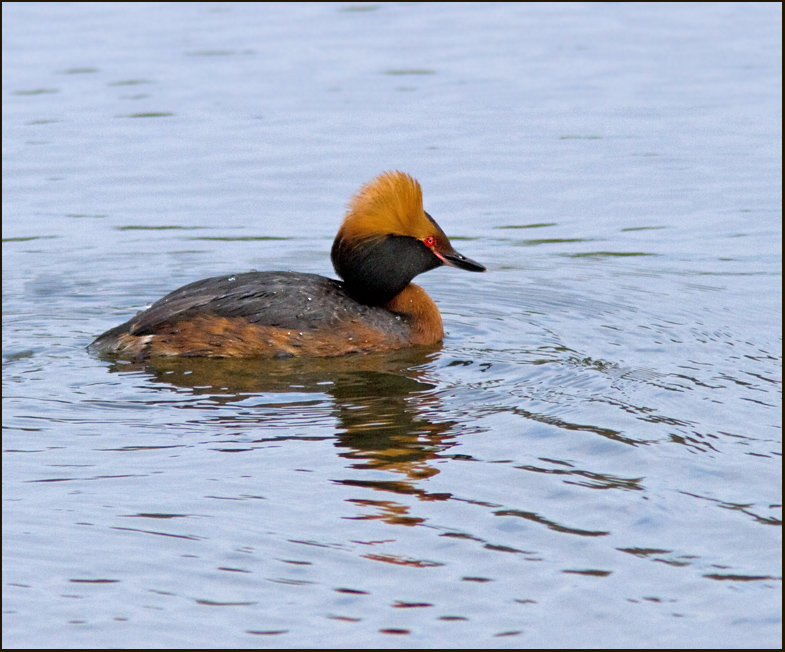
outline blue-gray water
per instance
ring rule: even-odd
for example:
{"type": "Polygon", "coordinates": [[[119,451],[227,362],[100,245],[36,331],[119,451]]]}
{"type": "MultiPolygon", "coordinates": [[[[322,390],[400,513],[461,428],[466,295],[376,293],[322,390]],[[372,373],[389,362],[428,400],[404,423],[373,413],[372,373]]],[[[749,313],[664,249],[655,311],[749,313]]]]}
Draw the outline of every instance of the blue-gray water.
{"type": "Polygon", "coordinates": [[[507,4],[3,3],[3,644],[8,647],[777,647],[781,646],[781,4],[507,4]],[[290,269],[332,275],[328,250],[349,198],[361,184],[387,169],[402,169],[421,180],[427,207],[462,253],[489,266],[484,276],[443,268],[418,278],[442,309],[447,337],[439,350],[305,362],[163,361],[152,367],[115,366],[84,351],[91,339],[181,284],[209,276],[255,269],[290,269]]]}

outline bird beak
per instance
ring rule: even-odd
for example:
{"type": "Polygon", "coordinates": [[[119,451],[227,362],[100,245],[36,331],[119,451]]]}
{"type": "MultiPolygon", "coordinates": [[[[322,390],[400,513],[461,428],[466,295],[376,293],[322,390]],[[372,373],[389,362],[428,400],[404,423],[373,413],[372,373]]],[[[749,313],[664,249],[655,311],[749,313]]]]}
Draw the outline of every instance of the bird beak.
{"type": "Polygon", "coordinates": [[[462,255],[450,247],[448,251],[441,251],[431,250],[440,258],[444,264],[468,271],[481,272],[487,271],[484,266],[462,255]]]}

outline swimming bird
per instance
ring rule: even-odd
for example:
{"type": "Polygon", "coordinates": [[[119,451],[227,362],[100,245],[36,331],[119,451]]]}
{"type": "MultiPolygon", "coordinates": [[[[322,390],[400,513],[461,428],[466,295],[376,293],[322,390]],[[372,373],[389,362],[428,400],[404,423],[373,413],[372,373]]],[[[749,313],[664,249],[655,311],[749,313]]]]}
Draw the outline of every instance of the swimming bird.
{"type": "Polygon", "coordinates": [[[433,218],[424,209],[420,184],[412,177],[397,170],[381,174],[363,186],[353,198],[331,249],[331,262],[342,281],[307,273],[275,271],[255,271],[200,280],[175,290],[124,323],[103,333],[88,348],[96,353],[141,361],[156,356],[250,357],[334,356],[436,344],[444,337],[442,318],[435,303],[422,288],[410,281],[419,274],[444,265],[475,272],[487,271],[484,266],[458,253],[433,218]]]}

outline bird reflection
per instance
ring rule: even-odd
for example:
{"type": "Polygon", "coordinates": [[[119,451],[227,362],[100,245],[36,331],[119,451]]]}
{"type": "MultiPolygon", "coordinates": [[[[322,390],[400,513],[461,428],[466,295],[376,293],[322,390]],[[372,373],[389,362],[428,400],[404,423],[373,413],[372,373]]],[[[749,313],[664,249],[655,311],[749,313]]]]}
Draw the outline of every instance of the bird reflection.
{"type": "MultiPolygon", "coordinates": [[[[221,433],[225,440],[227,431],[241,433],[243,443],[268,443],[271,439],[271,414],[292,416],[307,409],[311,402],[300,397],[292,403],[281,399],[293,393],[313,395],[321,417],[325,415],[324,398],[329,397],[328,414],[336,419],[338,424],[334,437],[339,456],[350,461],[349,468],[391,472],[400,475],[399,479],[368,479],[346,478],[335,482],[400,495],[415,495],[421,500],[447,500],[450,494],[429,493],[417,485],[419,481],[439,474],[434,459],[452,447],[457,423],[447,420],[432,421],[431,415],[439,415],[439,399],[435,394],[436,385],[428,380],[429,366],[436,354],[434,348],[324,360],[320,359],[254,360],[236,359],[159,358],[142,363],[114,362],[112,372],[142,372],[149,375],[154,384],[184,389],[198,396],[209,396],[211,405],[245,404],[251,394],[266,399],[254,408],[243,407],[242,412],[221,410],[206,419],[222,426],[221,433]],[[255,435],[253,424],[265,429],[261,438],[255,435]]],[[[373,510],[374,514],[357,518],[375,518],[401,525],[415,525],[423,519],[408,516],[408,507],[393,500],[352,499],[353,504],[373,510]]],[[[183,401],[178,407],[204,410],[204,401],[183,401]]]]}

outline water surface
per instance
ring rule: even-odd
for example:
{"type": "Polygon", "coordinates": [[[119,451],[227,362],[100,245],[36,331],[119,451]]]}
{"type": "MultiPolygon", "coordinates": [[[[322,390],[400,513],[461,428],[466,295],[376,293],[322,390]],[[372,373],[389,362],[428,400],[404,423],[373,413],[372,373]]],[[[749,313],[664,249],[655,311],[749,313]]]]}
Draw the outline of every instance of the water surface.
{"type": "Polygon", "coordinates": [[[781,632],[781,4],[293,4],[3,3],[3,640],[12,647],[779,647],[781,632]],[[440,268],[419,278],[442,309],[447,335],[442,347],[328,361],[160,361],[148,367],[99,360],[84,351],[91,339],[180,285],[205,277],[257,269],[288,269],[332,275],[328,251],[348,200],[361,184],[388,168],[405,170],[422,182],[426,207],[462,252],[490,268],[484,276],[440,268]]]}

